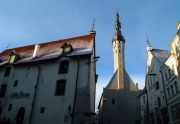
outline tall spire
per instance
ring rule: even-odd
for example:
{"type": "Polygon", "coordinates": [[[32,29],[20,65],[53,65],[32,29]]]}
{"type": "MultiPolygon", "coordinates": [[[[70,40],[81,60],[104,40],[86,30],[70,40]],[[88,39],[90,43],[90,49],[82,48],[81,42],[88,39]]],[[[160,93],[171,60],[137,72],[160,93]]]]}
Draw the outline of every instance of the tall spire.
{"type": "Polygon", "coordinates": [[[118,40],[126,42],[125,41],[125,40],[121,32],[121,24],[119,20],[119,14],[117,10],[115,20],[115,33],[113,39],[114,40],[118,40]]]}
{"type": "Polygon", "coordinates": [[[150,42],[147,36],[147,51],[152,50],[152,47],[150,42]]]}

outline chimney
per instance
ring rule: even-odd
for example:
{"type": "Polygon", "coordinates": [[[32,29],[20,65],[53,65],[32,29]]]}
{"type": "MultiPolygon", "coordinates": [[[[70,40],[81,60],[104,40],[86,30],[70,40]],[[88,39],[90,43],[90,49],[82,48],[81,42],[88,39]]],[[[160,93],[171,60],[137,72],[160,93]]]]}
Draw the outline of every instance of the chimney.
{"type": "Polygon", "coordinates": [[[38,44],[36,44],[34,49],[33,56],[31,57],[36,58],[40,49],[40,45],[38,44]]]}

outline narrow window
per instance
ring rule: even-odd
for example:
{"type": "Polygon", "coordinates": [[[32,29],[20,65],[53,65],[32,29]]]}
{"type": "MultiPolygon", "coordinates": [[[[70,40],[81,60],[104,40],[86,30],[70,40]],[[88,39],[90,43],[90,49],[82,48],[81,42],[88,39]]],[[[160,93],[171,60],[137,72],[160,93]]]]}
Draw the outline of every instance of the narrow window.
{"type": "Polygon", "coordinates": [[[65,60],[65,61],[60,62],[59,67],[59,74],[63,74],[68,73],[68,70],[69,62],[65,60]]]}
{"type": "Polygon", "coordinates": [[[11,111],[12,109],[12,104],[9,104],[8,111],[11,111]]]}
{"type": "Polygon", "coordinates": [[[145,105],[145,96],[143,96],[143,102],[145,105]]]}
{"type": "Polygon", "coordinates": [[[65,88],[66,80],[58,80],[56,83],[55,96],[64,96],[65,92],[65,88]]]}
{"type": "Polygon", "coordinates": [[[18,81],[19,80],[15,80],[14,83],[14,87],[17,87],[18,81]]]}
{"type": "Polygon", "coordinates": [[[8,77],[10,75],[11,67],[7,67],[4,74],[4,77],[8,77]]]}
{"type": "Polygon", "coordinates": [[[8,84],[2,84],[1,86],[0,93],[0,97],[4,97],[6,93],[7,85],[8,84]]]}
{"type": "Polygon", "coordinates": [[[175,80],[174,84],[176,92],[177,94],[178,92],[178,85],[176,81],[175,80]]]}
{"type": "Polygon", "coordinates": [[[168,77],[166,71],[165,74],[165,79],[168,80],[168,77]]]}
{"type": "Polygon", "coordinates": [[[158,106],[161,106],[161,101],[159,96],[158,99],[158,106]]]}
{"type": "Polygon", "coordinates": [[[40,112],[40,113],[44,113],[45,111],[45,107],[41,107],[40,112]]]}
{"type": "Polygon", "coordinates": [[[173,85],[169,86],[171,87],[172,97],[174,94],[174,90],[173,85]]]}
{"type": "Polygon", "coordinates": [[[159,82],[157,80],[156,84],[156,88],[158,91],[159,87],[159,82]]]}
{"type": "Polygon", "coordinates": [[[115,103],[115,99],[112,99],[112,105],[116,104],[115,103]]]}
{"type": "Polygon", "coordinates": [[[168,88],[167,87],[168,97],[171,98],[170,89],[168,88]]]}

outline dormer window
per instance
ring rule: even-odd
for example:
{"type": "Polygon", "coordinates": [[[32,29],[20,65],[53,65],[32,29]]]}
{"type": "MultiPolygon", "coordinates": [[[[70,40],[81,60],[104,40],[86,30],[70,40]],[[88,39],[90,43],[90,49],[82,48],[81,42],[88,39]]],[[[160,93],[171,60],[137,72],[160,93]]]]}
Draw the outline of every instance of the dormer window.
{"type": "Polygon", "coordinates": [[[71,44],[65,43],[60,47],[63,49],[62,54],[67,54],[72,52],[73,50],[73,48],[71,44]]]}
{"type": "Polygon", "coordinates": [[[15,52],[17,51],[13,50],[9,55],[9,62],[10,64],[15,62],[16,61],[17,61],[21,58],[19,54],[15,52]]]}

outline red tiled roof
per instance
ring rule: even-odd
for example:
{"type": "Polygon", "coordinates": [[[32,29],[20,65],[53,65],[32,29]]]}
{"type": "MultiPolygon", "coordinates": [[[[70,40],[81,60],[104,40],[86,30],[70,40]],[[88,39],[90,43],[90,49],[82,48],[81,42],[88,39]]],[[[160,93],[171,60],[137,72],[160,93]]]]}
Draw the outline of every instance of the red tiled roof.
{"type": "MultiPolygon", "coordinates": [[[[85,35],[71,38],[58,40],[57,41],[53,41],[44,43],[37,44],[40,46],[40,50],[38,54],[38,58],[39,57],[53,53],[59,51],[61,46],[65,43],[67,43],[71,44],[74,49],[78,48],[91,49],[92,51],[93,47],[94,35],[92,34],[88,34],[90,35],[85,35]]],[[[35,45],[28,45],[30,46],[26,46],[14,48],[8,49],[4,51],[1,54],[0,52],[0,57],[5,60],[7,60],[9,56],[9,54],[13,51],[11,50],[15,50],[22,58],[25,58],[32,57],[34,51],[35,45]]]]}

